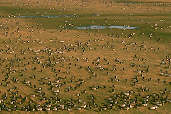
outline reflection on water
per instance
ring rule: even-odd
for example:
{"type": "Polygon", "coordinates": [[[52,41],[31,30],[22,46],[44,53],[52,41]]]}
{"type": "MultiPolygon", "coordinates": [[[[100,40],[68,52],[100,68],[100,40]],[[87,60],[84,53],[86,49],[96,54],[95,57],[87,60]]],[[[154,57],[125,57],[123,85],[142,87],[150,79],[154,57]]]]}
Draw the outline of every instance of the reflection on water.
{"type": "Polygon", "coordinates": [[[105,28],[111,29],[115,28],[120,29],[136,29],[137,27],[123,26],[102,26],[94,25],[92,26],[87,26],[77,27],[75,28],[80,30],[93,29],[107,29],[105,28]]]}

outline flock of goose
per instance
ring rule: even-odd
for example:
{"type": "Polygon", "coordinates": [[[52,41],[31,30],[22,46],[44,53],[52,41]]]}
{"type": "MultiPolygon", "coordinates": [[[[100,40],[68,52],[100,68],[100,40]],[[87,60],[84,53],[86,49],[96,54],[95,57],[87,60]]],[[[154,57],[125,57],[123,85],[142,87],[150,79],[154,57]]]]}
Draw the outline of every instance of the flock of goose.
{"type": "Polygon", "coordinates": [[[0,28],[3,31],[0,35],[0,74],[1,78],[0,83],[0,111],[14,111],[18,110],[23,111],[46,111],[69,110],[67,111],[76,110],[92,110],[96,111],[111,110],[128,110],[132,108],[143,107],[147,107],[152,110],[155,110],[167,103],[171,103],[171,93],[170,89],[171,83],[170,76],[171,78],[171,57],[162,46],[153,44],[149,45],[147,41],[139,41],[134,38],[135,33],[131,33],[127,38],[118,38],[92,33],[85,33],[81,31],[72,33],[72,32],[65,30],[61,32],[57,31],[53,32],[45,31],[41,33],[41,29],[39,29],[39,33],[33,26],[23,31],[21,25],[19,28],[13,29],[9,26],[7,21],[7,25],[1,25],[0,28]],[[47,34],[51,34],[51,36],[46,36],[47,40],[41,37],[37,37],[40,34],[47,34]],[[67,38],[61,35],[63,34],[68,34],[67,38]],[[24,32],[29,34],[28,36],[21,33],[24,32]],[[72,38],[75,34],[78,38],[72,38]],[[14,31],[10,33],[11,28],[14,31]],[[35,38],[34,34],[38,34],[35,38]],[[52,36],[57,34],[57,37],[52,36]],[[61,38],[65,38],[62,41],[61,38]]]}

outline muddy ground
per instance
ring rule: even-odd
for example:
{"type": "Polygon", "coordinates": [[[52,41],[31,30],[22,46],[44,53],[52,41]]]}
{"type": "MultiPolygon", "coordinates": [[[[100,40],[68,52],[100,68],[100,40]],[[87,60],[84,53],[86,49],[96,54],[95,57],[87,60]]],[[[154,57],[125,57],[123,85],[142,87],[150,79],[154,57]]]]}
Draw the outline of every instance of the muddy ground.
{"type": "Polygon", "coordinates": [[[171,108],[171,18],[171,2],[168,0],[149,0],[151,1],[143,0],[95,0],[93,1],[87,0],[2,0],[0,2],[0,94],[0,107],[1,113],[41,113],[110,113],[169,113],[171,108]],[[90,26],[95,25],[108,26],[112,25],[123,26],[133,26],[138,28],[132,30],[122,29],[97,29],[79,30],[75,27],[82,26],[90,26]]]}

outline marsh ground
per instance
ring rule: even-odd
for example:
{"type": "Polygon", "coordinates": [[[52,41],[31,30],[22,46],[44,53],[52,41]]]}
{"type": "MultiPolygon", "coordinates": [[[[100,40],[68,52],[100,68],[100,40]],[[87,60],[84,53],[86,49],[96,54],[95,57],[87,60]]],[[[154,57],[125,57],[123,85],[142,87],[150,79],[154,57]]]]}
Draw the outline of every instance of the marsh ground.
{"type": "Polygon", "coordinates": [[[62,113],[95,112],[110,113],[169,113],[171,98],[171,67],[170,63],[171,59],[171,9],[169,0],[163,0],[153,1],[141,0],[141,2],[134,0],[123,0],[121,3],[116,0],[94,0],[93,2],[89,0],[61,0],[57,1],[53,0],[19,0],[15,1],[9,0],[0,0],[0,7],[0,73],[1,77],[0,84],[0,93],[1,97],[0,104],[1,111],[13,111],[17,110],[24,111],[56,110],[62,113]],[[100,30],[77,30],[73,27],[80,26],[88,26],[91,25],[120,25],[135,26],[139,28],[132,30],[108,29],[100,30]],[[70,17],[50,18],[19,18],[16,16],[40,16],[43,15],[71,15],[70,17]]]}

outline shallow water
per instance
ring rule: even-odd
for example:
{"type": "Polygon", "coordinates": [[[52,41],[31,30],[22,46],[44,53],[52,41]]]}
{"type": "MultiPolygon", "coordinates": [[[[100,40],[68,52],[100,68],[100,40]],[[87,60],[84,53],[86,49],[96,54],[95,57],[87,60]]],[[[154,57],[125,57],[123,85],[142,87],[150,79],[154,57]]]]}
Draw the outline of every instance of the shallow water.
{"type": "Polygon", "coordinates": [[[114,25],[110,26],[102,26],[95,25],[91,26],[85,26],[77,27],[75,28],[80,30],[93,29],[114,29],[112,28],[121,29],[136,29],[137,27],[123,26],[112,26],[114,25]]]}
{"type": "MultiPolygon", "coordinates": [[[[79,30],[94,29],[114,29],[112,28],[121,29],[136,29],[137,27],[123,26],[115,26],[117,25],[106,26],[92,25],[88,26],[77,26],[74,28],[79,30]]],[[[57,18],[64,17],[68,17],[77,16],[75,15],[45,15],[47,16],[42,15],[40,16],[14,16],[17,18],[57,18]]]]}

